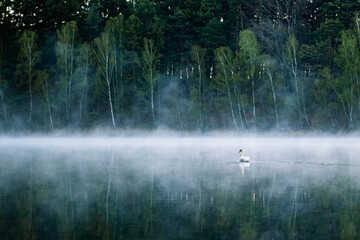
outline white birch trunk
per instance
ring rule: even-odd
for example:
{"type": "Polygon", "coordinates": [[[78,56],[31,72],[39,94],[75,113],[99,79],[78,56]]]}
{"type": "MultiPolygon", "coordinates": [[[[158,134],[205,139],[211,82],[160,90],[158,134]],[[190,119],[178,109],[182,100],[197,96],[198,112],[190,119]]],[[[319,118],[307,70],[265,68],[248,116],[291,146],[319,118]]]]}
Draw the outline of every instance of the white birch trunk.
{"type": "Polygon", "coordinates": [[[276,126],[278,129],[279,125],[279,118],[277,106],[277,100],[275,90],[275,85],[273,79],[273,74],[270,69],[267,63],[265,67],[266,73],[270,81],[270,84],[272,92],[274,106],[274,110],[276,118],[276,126]]]}
{"type": "Polygon", "coordinates": [[[109,62],[109,57],[107,54],[106,59],[106,79],[108,90],[108,98],[110,107],[112,122],[113,128],[116,128],[115,120],[114,115],[113,107],[112,102],[111,91],[110,78],[109,73],[110,75],[109,62]]]}
{"type": "Polygon", "coordinates": [[[305,100],[305,96],[303,84],[301,84],[302,86],[302,95],[303,111],[304,117],[308,127],[310,127],[310,125],[307,114],[305,100]]]}
{"type": "Polygon", "coordinates": [[[68,119],[69,114],[69,110],[68,93],[69,93],[68,88],[69,87],[68,84],[68,60],[67,62],[68,56],[68,51],[65,45],[64,53],[64,57],[65,73],[65,89],[66,93],[65,108],[65,117],[66,121],[69,121],[69,117],[68,119]]]}
{"type": "Polygon", "coordinates": [[[201,90],[202,84],[202,74],[201,63],[198,63],[199,78],[198,87],[198,94],[199,110],[199,129],[203,128],[202,127],[202,94],[201,90]]]}
{"type": "Polygon", "coordinates": [[[153,74],[152,67],[151,65],[149,70],[150,72],[150,80],[151,96],[151,107],[153,122],[155,125],[155,115],[154,98],[154,82],[155,82],[153,78],[153,74]]]}
{"type": "Polygon", "coordinates": [[[222,68],[224,75],[225,80],[227,88],[227,93],[229,101],[230,108],[233,122],[236,129],[237,130],[239,129],[237,125],[233,108],[232,96],[231,95],[230,85],[228,79],[227,73],[225,68],[225,64],[223,59],[222,56],[219,56],[219,58],[222,68]]]}
{"type": "Polygon", "coordinates": [[[225,78],[227,86],[227,89],[229,101],[232,117],[234,124],[236,129],[238,130],[237,122],[236,121],[233,108],[233,104],[232,99],[231,92],[228,80],[227,75],[224,69],[225,78]]]}
{"type": "Polygon", "coordinates": [[[255,96],[255,87],[254,78],[254,74],[252,71],[251,75],[252,81],[252,98],[253,112],[254,124],[255,128],[257,127],[256,114],[255,96]]]}
{"type": "Polygon", "coordinates": [[[46,98],[48,108],[49,116],[50,124],[52,128],[53,130],[54,128],[53,122],[51,109],[50,104],[49,95],[47,91],[46,98]]]}
{"type": "Polygon", "coordinates": [[[29,84],[30,104],[29,115],[28,122],[30,126],[31,124],[32,118],[33,104],[33,100],[32,83],[32,49],[30,45],[28,45],[28,49],[29,59],[28,63],[29,65],[29,74],[28,78],[29,84]]]}
{"type": "MultiPolygon", "coordinates": [[[[295,86],[297,101],[297,105],[299,117],[300,123],[300,128],[302,128],[302,115],[300,101],[299,90],[297,76],[297,64],[296,55],[294,55],[294,63],[292,65],[292,71],[294,78],[295,86]]],[[[295,48],[294,46],[293,54],[296,54],[295,48]]]]}
{"type": "MultiPolygon", "coordinates": [[[[6,123],[8,121],[8,117],[6,107],[5,101],[5,97],[4,94],[5,96],[4,89],[2,88],[0,88],[0,97],[2,104],[3,112],[6,123]]],[[[1,77],[0,79],[0,85],[1,83],[1,77]]]]}
{"type": "Polygon", "coordinates": [[[79,105],[79,112],[80,122],[82,121],[83,105],[87,84],[88,67],[89,56],[87,53],[85,61],[85,70],[83,83],[83,87],[79,105]]]}
{"type": "Polygon", "coordinates": [[[353,86],[351,86],[351,92],[349,104],[350,105],[349,108],[349,129],[350,131],[353,130],[353,97],[354,93],[353,95],[354,89],[353,91],[353,86]]]}
{"type": "Polygon", "coordinates": [[[350,121],[350,119],[346,109],[346,106],[344,102],[337,91],[333,84],[331,84],[332,89],[333,89],[341,103],[342,103],[343,110],[346,118],[348,121],[349,123],[350,121]]]}
{"type": "Polygon", "coordinates": [[[242,128],[244,128],[244,123],[242,117],[242,106],[241,108],[242,103],[241,98],[241,94],[238,89],[236,85],[234,83],[234,89],[237,102],[237,103],[239,118],[242,128]]]}
{"type": "Polygon", "coordinates": [[[47,81],[45,78],[41,85],[45,95],[45,98],[47,105],[49,115],[49,119],[50,123],[52,129],[54,129],[53,121],[52,116],[51,108],[50,104],[49,93],[47,81]]]}
{"type": "Polygon", "coordinates": [[[75,39],[75,30],[73,29],[74,30],[71,33],[70,57],[69,70],[70,71],[69,75],[68,86],[68,107],[67,116],[67,120],[70,121],[71,107],[71,103],[72,103],[71,99],[72,91],[72,82],[74,63],[75,39]]]}

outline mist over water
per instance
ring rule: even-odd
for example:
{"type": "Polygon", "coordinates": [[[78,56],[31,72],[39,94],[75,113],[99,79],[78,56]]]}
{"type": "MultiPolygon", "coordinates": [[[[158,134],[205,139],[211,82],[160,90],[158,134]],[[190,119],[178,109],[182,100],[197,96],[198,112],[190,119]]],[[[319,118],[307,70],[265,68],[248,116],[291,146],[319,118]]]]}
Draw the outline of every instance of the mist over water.
{"type": "Polygon", "coordinates": [[[342,239],[358,237],[360,224],[359,201],[360,140],[356,138],[324,138],[222,137],[28,137],[4,137],[0,139],[0,234],[7,239],[200,239],[342,239]],[[245,150],[245,156],[251,156],[250,164],[236,163],[240,147],[245,150]]]}

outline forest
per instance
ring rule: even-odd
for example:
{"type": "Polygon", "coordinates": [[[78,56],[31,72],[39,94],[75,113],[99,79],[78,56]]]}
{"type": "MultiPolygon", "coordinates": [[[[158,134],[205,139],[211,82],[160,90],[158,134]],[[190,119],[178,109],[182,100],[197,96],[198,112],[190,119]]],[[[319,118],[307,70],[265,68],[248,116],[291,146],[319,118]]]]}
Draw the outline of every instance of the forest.
{"type": "Polygon", "coordinates": [[[360,128],[360,26],[359,22],[360,2],[355,0],[37,0],[1,0],[0,6],[0,131],[18,130],[39,131],[51,131],[59,129],[85,130],[100,127],[119,129],[166,129],[194,131],[228,130],[251,131],[310,131],[351,132],[360,128]]]}

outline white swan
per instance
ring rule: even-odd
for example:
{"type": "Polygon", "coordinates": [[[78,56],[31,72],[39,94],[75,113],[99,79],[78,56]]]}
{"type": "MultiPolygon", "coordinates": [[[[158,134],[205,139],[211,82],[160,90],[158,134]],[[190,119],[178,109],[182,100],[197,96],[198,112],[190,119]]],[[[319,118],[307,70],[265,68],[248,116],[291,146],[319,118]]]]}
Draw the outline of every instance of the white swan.
{"type": "Polygon", "coordinates": [[[239,160],[236,162],[250,162],[250,157],[245,157],[243,156],[244,152],[244,151],[245,150],[241,149],[240,148],[239,153],[241,153],[239,160]]]}

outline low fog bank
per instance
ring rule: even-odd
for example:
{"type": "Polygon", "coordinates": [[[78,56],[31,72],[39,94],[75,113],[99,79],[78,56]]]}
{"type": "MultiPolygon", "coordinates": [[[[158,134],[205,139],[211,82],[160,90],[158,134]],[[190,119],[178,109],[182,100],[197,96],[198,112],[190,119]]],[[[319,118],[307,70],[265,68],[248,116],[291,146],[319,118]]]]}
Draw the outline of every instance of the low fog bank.
{"type": "Polygon", "coordinates": [[[269,130],[265,131],[261,130],[223,130],[201,131],[174,130],[166,128],[160,128],[147,130],[141,129],[122,129],[120,128],[116,129],[104,127],[99,127],[86,130],[72,129],[68,129],[48,131],[18,131],[16,130],[0,131],[0,137],[281,137],[355,137],[360,137],[360,131],[343,131],[331,132],[316,130],[305,130],[301,131],[285,130],[269,130]]]}
{"type": "Polygon", "coordinates": [[[338,148],[355,147],[360,145],[360,138],[356,135],[336,135],[290,134],[286,135],[258,134],[242,134],[234,132],[214,132],[206,134],[197,134],[181,132],[140,132],[137,134],[131,132],[120,134],[102,134],[98,133],[80,133],[68,134],[60,133],[44,135],[26,135],[0,136],[0,147],[12,146],[25,147],[44,147],[51,146],[61,148],[126,148],[127,146],[138,147],[146,147],[156,149],[190,147],[195,149],[216,147],[232,150],[237,152],[239,148],[252,149],[258,151],[265,151],[272,148],[277,149],[285,149],[293,147],[300,148],[338,148]]]}

